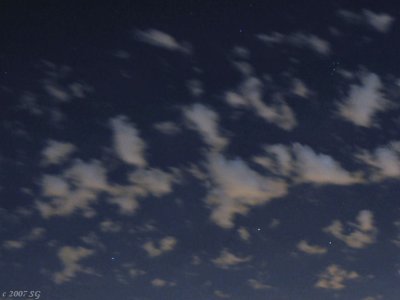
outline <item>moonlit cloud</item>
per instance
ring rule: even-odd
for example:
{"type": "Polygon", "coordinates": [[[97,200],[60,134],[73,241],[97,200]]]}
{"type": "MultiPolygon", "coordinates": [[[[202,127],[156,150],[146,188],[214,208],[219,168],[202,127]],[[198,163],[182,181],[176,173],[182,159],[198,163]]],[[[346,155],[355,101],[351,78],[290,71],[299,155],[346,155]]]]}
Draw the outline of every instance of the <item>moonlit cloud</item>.
{"type": "Polygon", "coordinates": [[[263,42],[268,45],[279,44],[285,44],[296,47],[301,48],[307,48],[319,54],[324,55],[329,55],[331,51],[329,42],[313,34],[299,33],[285,34],[274,32],[270,34],[258,34],[257,38],[263,42]]]}
{"type": "Polygon", "coordinates": [[[227,138],[223,137],[219,131],[219,118],[216,112],[205,106],[201,104],[194,104],[194,105],[184,110],[184,115],[185,117],[193,127],[194,129],[198,131],[206,143],[213,148],[217,150],[223,149],[227,145],[228,141],[227,138]]]}
{"type": "Polygon", "coordinates": [[[378,112],[385,111],[388,107],[389,103],[384,94],[382,93],[383,85],[378,75],[371,73],[364,73],[360,79],[360,84],[352,84],[346,99],[343,100],[338,106],[338,112],[341,117],[347,121],[359,126],[366,127],[371,127],[376,125],[374,118],[378,112]]]}
{"type": "Polygon", "coordinates": [[[333,264],[328,266],[324,272],[319,275],[319,278],[315,285],[315,287],[323,289],[340,290],[345,289],[345,282],[350,280],[354,280],[360,277],[358,273],[354,271],[348,271],[337,265],[333,264]]]}
{"type": "Polygon", "coordinates": [[[167,252],[168,252],[172,251],[175,247],[177,243],[177,241],[175,237],[169,236],[167,236],[158,241],[159,246],[157,247],[153,241],[149,241],[144,244],[142,248],[147,252],[148,256],[153,257],[159,256],[167,252]]]}
{"type": "Polygon", "coordinates": [[[146,30],[136,30],[135,35],[136,39],[142,42],[158,47],[162,48],[167,50],[180,52],[186,54],[191,54],[192,50],[190,44],[183,42],[178,42],[175,38],[168,34],[159,30],[155,29],[148,29],[146,30]]]}
{"type": "Polygon", "coordinates": [[[72,144],[70,143],[62,142],[51,140],[49,140],[47,144],[46,148],[43,149],[42,154],[44,162],[44,164],[49,165],[54,164],[58,164],[64,161],[75,151],[76,151],[76,147],[72,144]]]}
{"type": "Polygon", "coordinates": [[[224,269],[227,269],[233,266],[247,262],[251,260],[251,256],[243,257],[237,256],[234,254],[225,249],[223,249],[217,258],[213,259],[212,262],[217,266],[224,269]]]}
{"type": "Polygon", "coordinates": [[[223,228],[232,228],[234,224],[234,218],[236,214],[246,215],[251,207],[265,204],[274,198],[278,198],[284,196],[287,192],[287,188],[286,183],[282,180],[264,177],[253,170],[241,159],[229,160],[220,155],[210,155],[208,165],[208,167],[213,184],[212,188],[209,192],[206,201],[212,207],[211,220],[223,228]]]}
{"type": "Polygon", "coordinates": [[[245,78],[245,79],[239,86],[236,91],[227,91],[225,94],[225,99],[227,103],[233,107],[238,108],[244,107],[252,110],[260,117],[267,121],[276,125],[285,130],[291,130],[296,127],[297,123],[294,113],[290,107],[285,102],[285,101],[277,97],[275,103],[270,104],[266,104],[263,99],[264,97],[263,92],[264,86],[262,81],[255,77],[250,77],[245,78]]]}
{"type": "Polygon", "coordinates": [[[58,256],[63,266],[63,270],[58,272],[54,273],[53,277],[54,283],[61,284],[69,281],[76,276],[76,274],[81,272],[86,273],[92,273],[92,270],[90,268],[86,268],[80,265],[80,261],[94,254],[94,251],[83,247],[75,247],[65,246],[60,248],[58,252],[58,256]]]}
{"type": "Polygon", "coordinates": [[[305,240],[301,240],[297,245],[297,249],[305,253],[312,255],[316,255],[325,254],[327,251],[328,250],[324,247],[323,247],[316,245],[311,245],[305,240]]]}
{"type": "Polygon", "coordinates": [[[348,10],[339,10],[338,15],[347,22],[352,23],[366,25],[375,30],[379,32],[384,33],[388,32],[390,28],[395,20],[394,16],[384,13],[376,13],[370,10],[364,9],[359,13],[355,13],[348,10]]]}
{"type": "Polygon", "coordinates": [[[121,160],[129,164],[139,167],[144,167],[147,163],[145,159],[144,153],[146,146],[144,142],[139,135],[138,131],[133,124],[129,123],[128,118],[121,116],[119,117],[113,118],[110,122],[113,132],[113,137],[114,149],[117,154],[121,160]]]}
{"type": "Polygon", "coordinates": [[[356,219],[358,223],[348,223],[347,225],[343,225],[341,221],[337,220],[333,221],[332,224],[325,228],[324,229],[325,232],[330,234],[336,238],[344,242],[347,246],[352,248],[359,249],[365,248],[371,244],[375,243],[378,231],[374,224],[374,216],[372,212],[367,210],[362,210],[358,214],[356,219]],[[351,228],[351,232],[346,235],[344,226],[351,228]]]}

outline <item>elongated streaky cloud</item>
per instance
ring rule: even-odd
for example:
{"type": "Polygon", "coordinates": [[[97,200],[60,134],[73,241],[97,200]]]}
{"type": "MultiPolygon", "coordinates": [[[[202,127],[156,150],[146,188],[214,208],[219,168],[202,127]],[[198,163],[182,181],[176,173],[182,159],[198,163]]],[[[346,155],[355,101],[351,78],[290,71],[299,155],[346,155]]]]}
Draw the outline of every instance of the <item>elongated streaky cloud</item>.
{"type": "Polygon", "coordinates": [[[379,32],[385,33],[388,32],[395,19],[394,17],[388,14],[384,13],[376,13],[369,10],[364,9],[361,13],[356,13],[346,10],[339,10],[338,13],[339,17],[350,23],[363,24],[368,26],[379,32]]]}
{"type": "Polygon", "coordinates": [[[251,257],[250,256],[244,257],[239,257],[225,249],[223,249],[217,258],[213,259],[212,262],[217,266],[224,269],[246,262],[250,261],[251,257]]]}
{"type": "Polygon", "coordinates": [[[275,44],[285,44],[300,48],[307,48],[319,54],[324,55],[329,55],[331,51],[329,42],[313,34],[299,33],[285,34],[274,32],[270,34],[258,34],[257,37],[258,39],[268,45],[275,44]]]}
{"type": "Polygon", "coordinates": [[[138,131],[133,124],[129,123],[128,119],[122,115],[111,120],[110,123],[113,131],[113,135],[114,147],[115,151],[121,160],[129,164],[139,167],[143,167],[147,165],[145,158],[144,153],[146,146],[144,141],[140,137],[138,131]]]}
{"type": "Polygon", "coordinates": [[[367,127],[371,127],[375,125],[374,118],[378,112],[386,110],[388,107],[389,102],[386,98],[382,91],[383,85],[378,75],[371,73],[367,73],[362,75],[360,84],[352,84],[347,98],[339,104],[339,115],[344,119],[358,126],[367,127]]]}
{"type": "Polygon", "coordinates": [[[189,44],[185,42],[179,42],[172,36],[166,33],[156,29],[148,29],[146,30],[136,30],[135,35],[136,39],[145,43],[168,50],[173,51],[177,51],[186,54],[191,54],[191,48],[189,44]]]}

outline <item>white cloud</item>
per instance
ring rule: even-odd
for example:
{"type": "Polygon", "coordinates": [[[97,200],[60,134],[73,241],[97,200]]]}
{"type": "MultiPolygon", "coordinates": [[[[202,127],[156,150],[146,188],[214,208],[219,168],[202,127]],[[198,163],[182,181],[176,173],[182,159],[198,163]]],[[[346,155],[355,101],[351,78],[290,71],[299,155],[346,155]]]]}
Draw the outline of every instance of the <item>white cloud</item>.
{"type": "Polygon", "coordinates": [[[46,148],[42,151],[43,160],[44,164],[49,165],[54,164],[58,164],[66,160],[76,149],[76,148],[73,144],[51,140],[46,143],[47,144],[46,148]]]}
{"type": "Polygon", "coordinates": [[[216,150],[220,150],[224,148],[227,144],[228,140],[220,134],[218,126],[219,120],[218,114],[206,106],[197,103],[188,108],[184,108],[184,115],[185,117],[195,129],[199,132],[206,143],[216,150]]]}
{"type": "Polygon", "coordinates": [[[121,214],[130,215],[134,213],[139,206],[138,198],[142,198],[151,195],[156,197],[160,197],[169,193],[172,191],[172,184],[177,180],[175,174],[170,174],[158,169],[151,168],[153,169],[138,169],[129,174],[128,178],[131,184],[125,185],[114,185],[110,187],[108,191],[111,196],[108,200],[111,203],[116,204],[119,208],[121,214]]]}
{"type": "Polygon", "coordinates": [[[300,182],[308,182],[316,184],[325,184],[348,185],[354,184],[363,182],[360,174],[356,174],[350,173],[342,168],[338,162],[328,155],[315,153],[310,147],[298,144],[294,144],[293,151],[296,157],[295,167],[297,175],[296,179],[300,182]]]}
{"type": "Polygon", "coordinates": [[[213,259],[212,262],[218,267],[225,269],[227,269],[233,266],[247,262],[251,260],[251,256],[243,257],[241,257],[237,256],[225,249],[223,249],[217,258],[213,259]]]}
{"type": "Polygon", "coordinates": [[[389,102],[382,93],[383,85],[378,75],[371,73],[364,73],[360,79],[361,83],[359,85],[355,84],[352,84],[347,98],[338,105],[338,114],[344,119],[358,126],[369,127],[374,126],[374,118],[376,114],[381,111],[385,111],[388,107],[389,102]]]}
{"type": "Polygon", "coordinates": [[[240,227],[238,230],[238,233],[241,239],[245,241],[249,241],[251,237],[251,236],[248,230],[244,227],[240,227]]]}
{"type": "Polygon", "coordinates": [[[353,280],[359,278],[359,274],[354,271],[347,271],[339,266],[334,264],[328,266],[324,272],[319,275],[319,278],[314,287],[325,289],[340,290],[345,288],[345,282],[349,280],[353,280]]]}
{"type": "Polygon", "coordinates": [[[305,253],[312,255],[316,255],[325,254],[327,251],[328,250],[324,247],[323,247],[316,245],[311,245],[305,240],[301,240],[297,245],[297,249],[305,253]]]}
{"type": "Polygon", "coordinates": [[[154,124],[154,128],[161,132],[161,133],[169,135],[174,135],[180,132],[180,128],[173,122],[169,121],[164,121],[166,122],[161,122],[154,124]]]}
{"type": "Polygon", "coordinates": [[[310,90],[304,82],[304,81],[301,80],[297,78],[294,78],[292,84],[292,92],[293,94],[303,98],[307,98],[311,95],[311,91],[310,90]]]}
{"type": "Polygon", "coordinates": [[[108,219],[103,221],[100,224],[100,229],[102,232],[111,233],[116,233],[121,231],[122,227],[120,223],[108,219]]]}
{"type": "Polygon", "coordinates": [[[144,142],[140,137],[138,131],[133,124],[129,123],[128,119],[123,116],[118,116],[120,117],[113,118],[110,122],[113,132],[114,148],[120,159],[129,164],[134,165],[138,167],[143,167],[147,165],[144,155],[144,153],[146,146],[144,142]]]}
{"type": "Polygon", "coordinates": [[[77,273],[81,272],[88,273],[92,273],[91,269],[83,267],[79,263],[82,259],[86,258],[94,254],[94,251],[83,247],[74,247],[66,246],[61,248],[60,248],[58,252],[58,256],[63,266],[63,270],[55,273],[53,279],[55,283],[60,284],[69,281],[76,276],[77,273]]]}
{"type": "Polygon", "coordinates": [[[192,96],[197,97],[199,97],[204,94],[204,90],[203,85],[201,81],[197,79],[187,80],[187,87],[189,90],[192,96]]]}
{"type": "Polygon", "coordinates": [[[346,21],[350,23],[363,24],[368,26],[379,32],[384,33],[388,32],[395,19],[394,17],[388,14],[384,13],[375,13],[369,10],[364,9],[361,13],[356,13],[346,10],[339,10],[338,15],[346,21]]]}
{"type": "Polygon", "coordinates": [[[394,141],[385,146],[379,147],[370,152],[366,150],[363,150],[356,154],[356,158],[371,168],[370,173],[370,177],[373,181],[377,181],[382,180],[386,178],[396,178],[400,176],[400,142],[394,141]]]}
{"type": "Polygon", "coordinates": [[[153,257],[159,256],[167,252],[168,252],[172,251],[175,247],[177,243],[177,241],[175,237],[169,236],[167,236],[159,240],[159,247],[157,247],[153,241],[148,241],[141,247],[147,252],[148,256],[153,257]]]}
{"type": "Polygon", "coordinates": [[[219,298],[225,299],[230,298],[231,298],[231,295],[220,290],[215,290],[214,293],[214,295],[218,297],[219,298]]]}
{"type": "Polygon", "coordinates": [[[168,50],[173,51],[177,51],[186,54],[191,54],[192,50],[190,45],[185,42],[179,42],[172,36],[166,33],[159,30],[153,29],[149,29],[145,30],[136,30],[135,35],[138,40],[148,44],[168,50]]]}
{"type": "Polygon", "coordinates": [[[313,34],[297,33],[287,34],[287,35],[276,32],[269,34],[258,34],[257,37],[260,40],[269,45],[272,44],[287,44],[295,47],[302,48],[307,48],[319,54],[324,55],[329,55],[331,51],[329,42],[313,34]]]}
{"type": "Polygon", "coordinates": [[[247,282],[249,286],[255,290],[262,290],[271,288],[271,286],[263,283],[261,281],[254,279],[249,279],[247,282]]]}
{"type": "Polygon", "coordinates": [[[276,125],[285,130],[292,130],[297,124],[294,114],[290,107],[279,97],[275,96],[275,103],[267,105],[263,100],[263,92],[264,86],[259,78],[248,76],[238,87],[237,91],[228,91],[225,95],[225,99],[228,104],[234,107],[246,107],[251,109],[260,117],[267,121],[276,125]]]}
{"type": "Polygon", "coordinates": [[[209,175],[212,180],[212,188],[209,192],[206,201],[212,207],[211,220],[223,228],[232,228],[234,216],[237,214],[245,215],[252,206],[257,206],[262,205],[268,202],[272,199],[281,197],[285,195],[287,191],[287,187],[285,182],[281,180],[264,177],[248,167],[248,166],[242,159],[228,160],[220,155],[214,154],[210,154],[208,164],[209,175]]]}
{"type": "Polygon", "coordinates": [[[344,233],[344,227],[341,221],[337,220],[333,221],[331,225],[325,228],[324,227],[324,231],[332,235],[338,239],[344,242],[348,246],[352,248],[359,249],[365,248],[371,244],[375,243],[378,231],[374,224],[374,220],[373,213],[367,210],[363,210],[359,212],[356,218],[357,222],[356,224],[348,222],[347,227],[351,229],[351,232],[347,234],[344,233]]]}
{"type": "Polygon", "coordinates": [[[156,278],[152,280],[151,283],[152,286],[160,288],[161,287],[171,286],[175,286],[177,284],[174,282],[166,281],[166,280],[158,278],[156,278]]]}
{"type": "Polygon", "coordinates": [[[107,182],[106,171],[99,161],[94,161],[87,163],[77,159],[72,166],[61,176],[49,175],[44,175],[42,181],[42,192],[43,196],[51,198],[51,202],[37,201],[36,205],[42,216],[46,218],[54,216],[66,216],[71,214],[77,210],[82,210],[87,217],[93,216],[94,212],[90,205],[97,200],[98,193],[107,191],[109,187],[107,182]]]}

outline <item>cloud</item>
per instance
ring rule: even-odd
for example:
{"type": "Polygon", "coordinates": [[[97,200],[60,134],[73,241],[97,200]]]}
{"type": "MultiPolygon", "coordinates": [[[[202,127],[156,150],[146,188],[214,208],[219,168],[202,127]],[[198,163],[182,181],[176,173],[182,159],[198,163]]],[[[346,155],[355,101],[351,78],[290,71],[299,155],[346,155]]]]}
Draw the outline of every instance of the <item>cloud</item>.
{"type": "Polygon", "coordinates": [[[175,38],[168,34],[159,30],[153,29],[148,29],[146,30],[136,30],[135,35],[136,39],[142,42],[158,47],[171,51],[175,51],[180,52],[186,54],[191,54],[192,50],[190,45],[185,42],[178,42],[175,38]]]}
{"type": "Polygon", "coordinates": [[[76,151],[76,147],[73,144],[51,140],[50,139],[47,143],[46,149],[45,147],[42,152],[43,162],[46,165],[59,164],[64,161],[75,151],[76,151]]]}
{"type": "Polygon", "coordinates": [[[349,272],[337,265],[333,264],[328,266],[324,272],[319,275],[319,278],[314,287],[325,289],[337,290],[341,290],[345,288],[344,281],[353,280],[359,278],[359,274],[354,271],[349,272]]]}
{"type": "Polygon", "coordinates": [[[231,295],[220,290],[216,290],[215,289],[214,294],[216,297],[224,299],[231,298],[231,295]]]}
{"type": "Polygon", "coordinates": [[[187,87],[189,91],[193,97],[199,97],[203,95],[204,93],[203,83],[199,80],[197,79],[187,80],[187,87]]]}
{"type": "Polygon", "coordinates": [[[394,17],[388,14],[384,13],[375,13],[369,10],[364,9],[361,13],[356,13],[346,10],[339,10],[337,15],[349,23],[362,24],[370,27],[379,32],[384,33],[388,32],[395,19],[394,17]]]}
{"type": "Polygon", "coordinates": [[[175,286],[177,284],[174,282],[170,282],[163,279],[157,278],[156,278],[152,280],[151,283],[152,286],[160,288],[161,287],[171,286],[175,286]]]}
{"type": "Polygon", "coordinates": [[[271,286],[263,283],[261,281],[254,279],[249,279],[247,282],[250,287],[255,290],[262,290],[271,288],[271,286]]]}
{"type": "Polygon", "coordinates": [[[298,144],[294,144],[293,149],[294,154],[296,157],[295,167],[297,175],[296,180],[300,182],[307,182],[317,184],[325,184],[348,185],[364,182],[363,181],[360,174],[350,173],[342,168],[338,162],[328,155],[315,153],[310,147],[298,144]]]}
{"type": "Polygon", "coordinates": [[[249,241],[251,237],[251,236],[248,230],[245,227],[241,227],[238,229],[238,233],[240,237],[243,241],[249,241]]]}
{"type": "Polygon", "coordinates": [[[92,273],[92,269],[83,267],[78,263],[82,260],[94,254],[94,251],[83,247],[75,247],[65,246],[60,248],[58,252],[58,256],[63,266],[63,270],[59,272],[54,273],[53,277],[54,283],[60,284],[69,281],[76,276],[77,273],[81,272],[88,273],[92,273]]]}
{"type": "Polygon", "coordinates": [[[276,32],[269,34],[258,34],[257,38],[263,42],[268,45],[275,44],[285,44],[296,47],[301,48],[306,48],[311,50],[317,53],[325,56],[330,54],[331,52],[330,46],[329,42],[317,36],[312,34],[298,33],[287,34],[287,35],[276,32]]]}
{"type": "Polygon", "coordinates": [[[345,234],[344,231],[344,227],[341,221],[337,220],[333,221],[331,225],[323,229],[326,233],[332,234],[336,238],[344,242],[348,246],[352,248],[359,249],[365,248],[371,244],[375,243],[378,231],[374,224],[374,220],[373,213],[367,210],[363,210],[359,212],[356,218],[357,222],[356,224],[348,222],[347,227],[351,229],[351,233],[345,234]]]}
{"type": "Polygon", "coordinates": [[[315,245],[311,245],[305,240],[301,240],[297,245],[297,249],[305,253],[312,255],[316,255],[325,254],[327,251],[328,250],[324,247],[319,246],[315,245]]]}
{"type": "Polygon", "coordinates": [[[207,144],[216,150],[221,150],[228,144],[228,140],[220,134],[218,127],[219,119],[218,115],[214,111],[207,107],[201,104],[196,103],[190,107],[184,109],[184,115],[185,117],[193,127],[196,131],[197,130],[207,144]]]}
{"type": "Polygon", "coordinates": [[[360,161],[366,164],[370,169],[370,179],[374,181],[378,181],[383,180],[387,178],[396,178],[400,176],[400,142],[394,141],[385,146],[382,146],[377,148],[372,151],[363,150],[356,154],[356,158],[360,161]]]}
{"type": "Polygon", "coordinates": [[[151,168],[149,169],[138,169],[128,175],[129,185],[118,185],[116,184],[109,187],[108,192],[111,196],[108,200],[109,202],[118,206],[121,214],[130,215],[134,213],[139,206],[138,199],[151,195],[156,197],[160,197],[172,192],[172,184],[177,181],[175,174],[170,174],[158,169],[151,168]]]}
{"type": "Polygon", "coordinates": [[[147,252],[148,256],[153,257],[159,256],[167,252],[168,252],[172,251],[175,247],[177,243],[176,237],[168,236],[159,240],[159,247],[156,246],[153,241],[148,241],[141,247],[147,252]]]}
{"type": "Polygon", "coordinates": [[[289,147],[281,144],[276,144],[274,145],[267,145],[263,148],[267,156],[263,155],[264,156],[257,156],[253,157],[253,161],[267,169],[277,175],[290,176],[294,169],[294,163],[293,156],[289,147]]]}
{"type": "Polygon", "coordinates": [[[229,160],[225,159],[222,155],[214,154],[210,154],[208,164],[209,175],[212,181],[212,187],[207,196],[206,202],[212,207],[211,220],[221,227],[229,229],[233,227],[233,219],[236,214],[245,215],[252,206],[259,206],[268,202],[272,199],[281,197],[285,195],[287,191],[286,183],[282,180],[265,177],[253,170],[241,159],[229,160]]]}
{"type": "Polygon", "coordinates": [[[180,129],[174,122],[166,121],[165,122],[161,122],[154,124],[154,128],[164,134],[170,135],[174,135],[180,132],[180,129]]]}
{"type": "Polygon", "coordinates": [[[311,91],[310,90],[303,81],[297,78],[294,78],[292,84],[292,92],[293,94],[303,98],[307,98],[311,95],[311,91]]]}
{"type": "Polygon", "coordinates": [[[100,223],[100,229],[102,232],[109,233],[116,233],[121,231],[122,227],[120,223],[119,222],[115,222],[111,220],[105,220],[100,223]]]}
{"type": "Polygon", "coordinates": [[[38,209],[42,216],[46,218],[54,216],[66,216],[71,214],[77,210],[82,210],[87,217],[93,216],[94,212],[90,205],[97,200],[98,193],[107,191],[109,187],[107,182],[106,171],[99,161],[94,161],[87,163],[77,159],[72,166],[65,171],[63,175],[44,175],[41,182],[42,190],[42,195],[48,198],[52,198],[50,202],[38,201],[36,203],[38,209]]]}
{"type": "Polygon", "coordinates": [[[113,131],[113,135],[114,149],[117,154],[121,160],[129,164],[139,167],[145,167],[147,163],[144,156],[144,152],[146,148],[144,141],[140,137],[138,131],[133,124],[129,123],[128,119],[124,116],[121,116],[111,119],[110,123],[113,131]]]}
{"type": "Polygon", "coordinates": [[[220,268],[227,269],[233,266],[247,262],[251,260],[251,256],[243,257],[241,257],[237,256],[225,249],[223,249],[217,258],[213,259],[212,261],[216,266],[220,268]]]}
{"type": "Polygon", "coordinates": [[[245,107],[251,109],[260,117],[268,122],[272,123],[285,130],[292,130],[297,124],[294,114],[290,107],[279,97],[275,97],[275,103],[268,105],[263,102],[263,92],[264,86],[260,79],[252,76],[247,76],[243,82],[241,83],[236,91],[229,91],[225,93],[225,99],[228,104],[236,108],[245,107]]]}
{"type": "Polygon", "coordinates": [[[378,75],[371,73],[364,73],[360,79],[360,84],[352,84],[347,98],[338,105],[338,114],[344,119],[358,126],[367,127],[371,127],[375,125],[374,120],[375,114],[381,111],[385,111],[388,107],[389,102],[382,93],[383,85],[378,75]]]}

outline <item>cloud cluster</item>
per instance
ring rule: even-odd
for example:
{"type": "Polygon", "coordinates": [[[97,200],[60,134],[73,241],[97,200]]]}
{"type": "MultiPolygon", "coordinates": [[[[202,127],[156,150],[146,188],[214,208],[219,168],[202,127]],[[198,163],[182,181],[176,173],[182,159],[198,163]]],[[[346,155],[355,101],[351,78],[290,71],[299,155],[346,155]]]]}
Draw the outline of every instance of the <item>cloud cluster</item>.
{"type": "Polygon", "coordinates": [[[338,220],[333,221],[332,224],[325,228],[324,229],[325,232],[330,234],[336,238],[344,242],[348,246],[352,248],[359,249],[365,248],[375,242],[378,231],[374,224],[374,220],[373,213],[367,210],[363,210],[358,213],[356,220],[358,221],[355,224],[350,222],[346,225],[352,229],[350,233],[346,234],[342,222],[338,220]]]}
{"type": "Polygon", "coordinates": [[[296,47],[301,48],[306,48],[311,50],[321,55],[325,56],[330,54],[331,50],[329,42],[313,34],[307,34],[298,32],[290,34],[285,34],[274,32],[270,34],[258,34],[257,38],[263,42],[268,45],[279,44],[285,44],[296,47]]]}
{"type": "Polygon", "coordinates": [[[319,275],[319,278],[314,287],[325,289],[337,290],[341,290],[346,287],[344,283],[349,280],[353,280],[359,278],[359,274],[354,271],[348,271],[337,265],[333,264],[328,266],[324,272],[319,275]]]}
{"type": "Polygon", "coordinates": [[[148,241],[141,247],[145,250],[149,257],[154,257],[159,256],[167,252],[168,252],[172,251],[175,247],[177,243],[177,241],[175,237],[169,236],[167,236],[159,240],[158,244],[159,244],[158,248],[153,241],[148,241]]]}
{"type": "Polygon", "coordinates": [[[247,108],[252,110],[260,117],[268,122],[276,125],[285,130],[292,130],[297,124],[295,116],[292,110],[279,95],[275,95],[275,103],[270,104],[266,104],[263,99],[263,95],[264,85],[262,81],[256,77],[252,76],[246,76],[239,86],[235,91],[229,91],[225,93],[225,99],[227,103],[233,107],[240,108],[247,108]]]}
{"type": "Polygon", "coordinates": [[[265,177],[250,168],[243,160],[239,159],[229,160],[219,154],[210,154],[207,167],[208,167],[209,175],[212,181],[212,187],[207,195],[206,202],[212,207],[211,220],[223,228],[232,228],[234,224],[233,219],[236,214],[246,215],[251,207],[262,205],[274,198],[278,198],[284,196],[287,191],[286,183],[282,180],[265,177]]]}
{"type": "Polygon", "coordinates": [[[384,33],[388,32],[390,28],[395,20],[394,16],[384,13],[376,13],[366,9],[364,9],[359,13],[355,13],[348,10],[339,10],[337,15],[344,20],[350,23],[365,25],[379,32],[384,33]]]}
{"type": "Polygon", "coordinates": [[[53,279],[55,283],[60,284],[69,281],[76,276],[78,272],[90,273],[94,272],[90,268],[86,268],[80,265],[79,262],[84,259],[94,254],[93,250],[82,247],[75,247],[65,246],[60,248],[58,252],[58,256],[63,266],[63,270],[55,273],[54,272],[53,279]]]}

